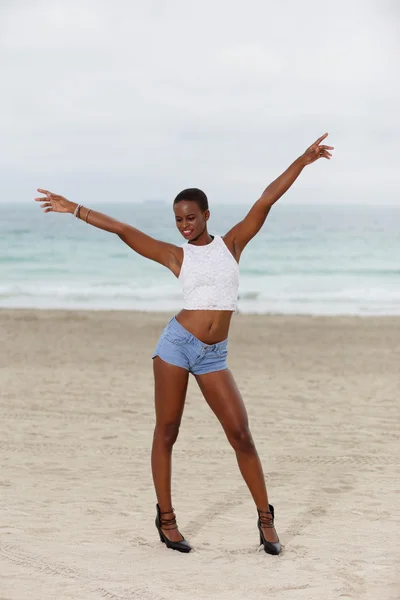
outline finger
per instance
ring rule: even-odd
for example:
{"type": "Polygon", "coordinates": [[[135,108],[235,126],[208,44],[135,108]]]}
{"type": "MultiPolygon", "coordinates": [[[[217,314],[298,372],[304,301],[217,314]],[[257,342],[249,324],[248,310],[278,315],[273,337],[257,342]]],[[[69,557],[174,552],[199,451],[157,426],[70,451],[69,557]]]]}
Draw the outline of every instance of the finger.
{"type": "Polygon", "coordinates": [[[42,208],[46,208],[50,207],[50,208],[52,207],[51,203],[45,203],[40,206],[42,208]]]}
{"type": "Polygon", "coordinates": [[[52,194],[53,196],[53,193],[47,190],[41,189],[40,188],[36,190],[40,193],[47,194],[45,195],[52,194]]]}
{"type": "Polygon", "coordinates": [[[321,137],[316,140],[313,145],[319,145],[328,135],[328,133],[325,133],[325,134],[321,136],[321,137]]]}
{"type": "Polygon", "coordinates": [[[45,213],[49,212],[53,210],[52,208],[48,208],[44,210],[44,214],[45,213]]]}
{"type": "Polygon", "coordinates": [[[320,145],[320,147],[319,145],[320,149],[328,150],[332,150],[335,148],[330,146],[324,145],[320,145]]]}

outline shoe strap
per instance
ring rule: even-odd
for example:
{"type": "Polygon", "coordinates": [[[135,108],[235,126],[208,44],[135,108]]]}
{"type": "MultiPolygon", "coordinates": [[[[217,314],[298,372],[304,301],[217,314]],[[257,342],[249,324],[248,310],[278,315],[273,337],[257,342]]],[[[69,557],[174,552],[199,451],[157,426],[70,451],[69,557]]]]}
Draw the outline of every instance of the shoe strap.
{"type": "Polygon", "coordinates": [[[262,527],[271,528],[275,527],[274,526],[274,518],[272,515],[272,512],[268,511],[262,511],[258,510],[259,520],[262,527]],[[267,515],[271,515],[272,516],[265,516],[267,515]]]}
{"type": "Polygon", "coordinates": [[[163,518],[162,515],[174,513],[174,509],[171,510],[173,511],[161,512],[160,513],[160,524],[162,528],[163,529],[167,531],[171,530],[176,529],[178,528],[175,515],[171,518],[167,519],[168,518],[163,518]]]}

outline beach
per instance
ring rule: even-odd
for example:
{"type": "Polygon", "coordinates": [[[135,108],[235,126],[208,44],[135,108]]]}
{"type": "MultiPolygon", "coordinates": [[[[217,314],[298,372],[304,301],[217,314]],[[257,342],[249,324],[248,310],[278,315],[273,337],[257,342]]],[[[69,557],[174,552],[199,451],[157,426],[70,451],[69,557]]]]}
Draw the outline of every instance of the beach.
{"type": "Polygon", "coordinates": [[[258,546],[257,513],[221,427],[200,394],[195,380],[191,378],[180,435],[173,454],[173,501],[180,529],[194,547],[188,556],[165,549],[154,526],[155,500],[150,467],[150,452],[154,422],[152,355],[159,333],[173,313],[4,309],[0,311],[0,440],[2,463],[0,478],[0,600],[86,600],[104,598],[112,600],[201,600],[206,599],[351,600],[394,600],[400,598],[400,441],[400,317],[234,315],[232,323],[228,362],[244,398],[255,442],[263,464],[271,502],[275,506],[277,530],[284,548],[280,557],[269,556],[258,546]]]}

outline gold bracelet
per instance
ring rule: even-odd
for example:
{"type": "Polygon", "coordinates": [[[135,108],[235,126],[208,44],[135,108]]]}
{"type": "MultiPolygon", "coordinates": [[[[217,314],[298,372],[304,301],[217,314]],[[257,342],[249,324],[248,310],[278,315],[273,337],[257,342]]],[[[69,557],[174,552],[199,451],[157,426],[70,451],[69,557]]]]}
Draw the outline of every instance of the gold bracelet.
{"type": "Polygon", "coordinates": [[[85,222],[88,223],[88,219],[89,213],[90,213],[92,209],[88,209],[85,219],[85,222]]]}

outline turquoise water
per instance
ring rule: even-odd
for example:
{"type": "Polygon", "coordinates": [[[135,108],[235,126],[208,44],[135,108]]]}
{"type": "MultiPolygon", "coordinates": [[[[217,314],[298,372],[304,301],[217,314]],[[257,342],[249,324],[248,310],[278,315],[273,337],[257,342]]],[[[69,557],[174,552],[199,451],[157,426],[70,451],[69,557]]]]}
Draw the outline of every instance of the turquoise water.
{"type": "MultiPolygon", "coordinates": [[[[244,251],[240,264],[241,280],[238,310],[247,313],[346,314],[400,314],[400,207],[299,205],[286,204],[282,200],[272,210],[263,229],[244,251]]],[[[174,311],[181,307],[182,299],[179,283],[168,270],[135,254],[115,236],[89,226],[70,215],[45,214],[32,202],[25,205],[1,206],[0,229],[0,307],[122,309],[174,311]]],[[[131,224],[156,238],[179,244],[185,243],[176,230],[171,206],[163,203],[98,206],[99,210],[131,224]]],[[[209,227],[210,233],[223,234],[247,213],[248,207],[220,205],[213,208],[209,227]]]]}

